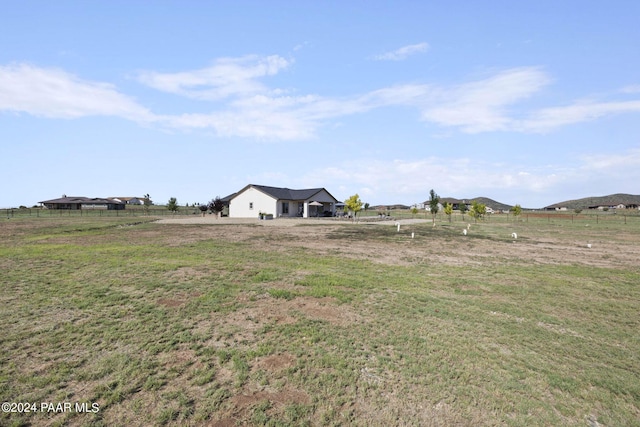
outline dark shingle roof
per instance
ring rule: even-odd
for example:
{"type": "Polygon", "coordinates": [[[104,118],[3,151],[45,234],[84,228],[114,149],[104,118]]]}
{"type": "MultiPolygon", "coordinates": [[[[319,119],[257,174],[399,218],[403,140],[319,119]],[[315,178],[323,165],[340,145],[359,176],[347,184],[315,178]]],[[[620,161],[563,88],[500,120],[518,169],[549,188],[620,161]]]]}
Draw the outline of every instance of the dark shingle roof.
{"type": "Polygon", "coordinates": [[[223,201],[228,202],[238,194],[251,187],[255,188],[279,200],[307,200],[311,198],[316,194],[326,189],[322,188],[300,189],[299,190],[286,188],[275,187],[260,185],[250,184],[238,192],[227,196],[222,199],[223,201]]]}
{"type": "Polygon", "coordinates": [[[64,197],[56,199],[46,200],[38,203],[59,204],[68,204],[81,203],[116,204],[123,204],[115,200],[102,198],[91,198],[79,196],[77,197],[64,197]]]}
{"type": "Polygon", "coordinates": [[[263,192],[272,196],[277,199],[299,200],[308,199],[317,193],[323,190],[323,188],[318,188],[297,190],[286,188],[272,187],[268,186],[256,185],[251,185],[255,188],[263,192]]]}

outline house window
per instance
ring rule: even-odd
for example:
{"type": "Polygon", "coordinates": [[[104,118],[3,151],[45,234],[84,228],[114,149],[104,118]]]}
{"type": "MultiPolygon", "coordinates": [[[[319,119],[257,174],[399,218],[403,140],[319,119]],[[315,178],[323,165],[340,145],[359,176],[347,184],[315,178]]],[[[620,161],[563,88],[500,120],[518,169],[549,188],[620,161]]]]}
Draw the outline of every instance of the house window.
{"type": "Polygon", "coordinates": [[[282,202],[282,214],[289,214],[289,202],[282,202]]]}
{"type": "Polygon", "coordinates": [[[253,208],[253,202],[250,202],[249,205],[249,209],[252,210],[253,208]]]}

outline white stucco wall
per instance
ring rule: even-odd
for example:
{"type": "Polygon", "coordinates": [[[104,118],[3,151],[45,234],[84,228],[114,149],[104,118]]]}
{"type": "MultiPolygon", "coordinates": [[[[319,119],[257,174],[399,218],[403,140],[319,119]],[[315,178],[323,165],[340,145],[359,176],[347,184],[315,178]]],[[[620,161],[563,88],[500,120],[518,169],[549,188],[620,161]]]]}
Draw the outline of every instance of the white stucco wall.
{"type": "Polygon", "coordinates": [[[250,187],[243,192],[232,199],[229,206],[229,217],[238,218],[258,218],[260,212],[277,216],[277,211],[276,200],[270,196],[254,188],[250,187]],[[252,209],[250,206],[252,203],[252,209]]]}
{"type": "Polygon", "coordinates": [[[302,204],[297,201],[287,200],[280,200],[277,204],[277,209],[276,216],[279,217],[283,216],[284,217],[294,217],[298,216],[298,208],[302,209],[302,204]],[[289,212],[287,213],[283,212],[283,205],[282,207],[283,202],[289,204],[289,212]]]}

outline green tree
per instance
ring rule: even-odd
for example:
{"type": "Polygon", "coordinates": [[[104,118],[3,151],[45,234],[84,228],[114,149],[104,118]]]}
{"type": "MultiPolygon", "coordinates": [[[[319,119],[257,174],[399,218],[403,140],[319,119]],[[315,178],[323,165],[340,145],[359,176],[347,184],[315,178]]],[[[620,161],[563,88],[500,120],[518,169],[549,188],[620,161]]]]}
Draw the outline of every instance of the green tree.
{"type": "Polygon", "coordinates": [[[452,221],[451,216],[453,212],[453,206],[451,203],[447,202],[446,201],[444,208],[444,212],[448,217],[449,222],[451,222],[452,221]]]}
{"type": "Polygon", "coordinates": [[[219,196],[217,196],[209,202],[208,205],[209,210],[218,217],[220,216],[220,212],[222,212],[223,211],[225,206],[224,203],[219,196]]]}
{"type": "Polygon", "coordinates": [[[148,193],[143,196],[143,209],[145,214],[148,215],[150,206],[153,204],[151,200],[150,196],[148,193]]]}
{"type": "Polygon", "coordinates": [[[208,206],[204,204],[198,206],[199,210],[202,212],[202,216],[204,217],[208,209],[208,206]]]}
{"type": "Polygon", "coordinates": [[[459,210],[462,216],[463,222],[464,220],[464,216],[468,209],[466,204],[463,200],[463,202],[459,204],[458,210],[459,210]]]}
{"type": "Polygon", "coordinates": [[[175,214],[179,209],[178,202],[177,204],[177,200],[175,197],[171,197],[168,202],[166,207],[167,207],[168,210],[175,214]]]}
{"type": "Polygon", "coordinates": [[[415,216],[418,212],[418,208],[415,206],[413,206],[411,210],[412,216],[415,217],[415,216]]]}
{"type": "Polygon", "coordinates": [[[477,221],[478,219],[482,219],[486,213],[486,205],[475,201],[473,203],[472,201],[472,206],[470,211],[469,214],[477,221]]]}
{"type": "Polygon", "coordinates": [[[430,210],[433,220],[433,227],[435,227],[435,222],[437,212],[438,214],[439,209],[439,205],[440,199],[433,189],[431,189],[430,192],[429,204],[430,210]]]}
{"type": "Polygon", "coordinates": [[[510,211],[516,218],[522,214],[522,209],[520,205],[518,204],[517,204],[511,208],[510,211]]]}
{"type": "Polygon", "coordinates": [[[356,192],[356,194],[348,198],[345,202],[345,207],[351,212],[353,212],[353,219],[355,220],[357,214],[361,209],[362,211],[363,204],[358,194],[356,192]]]}

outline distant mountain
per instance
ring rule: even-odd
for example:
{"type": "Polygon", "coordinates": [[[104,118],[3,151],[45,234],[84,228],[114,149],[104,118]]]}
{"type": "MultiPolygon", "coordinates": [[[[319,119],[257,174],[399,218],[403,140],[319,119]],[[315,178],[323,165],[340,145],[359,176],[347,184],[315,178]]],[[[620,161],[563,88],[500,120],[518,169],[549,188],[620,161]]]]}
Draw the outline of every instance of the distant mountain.
{"type": "Polygon", "coordinates": [[[491,207],[494,211],[501,210],[507,211],[513,206],[502,203],[496,201],[486,197],[477,197],[469,200],[472,202],[476,201],[475,202],[483,204],[488,207],[491,207]]]}
{"type": "Polygon", "coordinates": [[[581,198],[583,199],[570,200],[550,205],[544,208],[548,210],[565,208],[570,210],[577,209],[587,209],[591,207],[605,206],[608,207],[616,206],[621,204],[634,207],[640,206],[640,195],[635,195],[619,193],[605,196],[581,198]]]}
{"type": "MultiPolygon", "coordinates": [[[[461,203],[470,204],[473,202],[484,204],[486,206],[491,208],[495,211],[503,210],[507,211],[513,206],[501,203],[489,198],[485,197],[466,198],[460,199],[448,197],[444,197],[440,199],[443,205],[446,201],[455,205],[461,203]]],[[[428,205],[429,201],[424,201],[425,205],[428,205]]]]}

